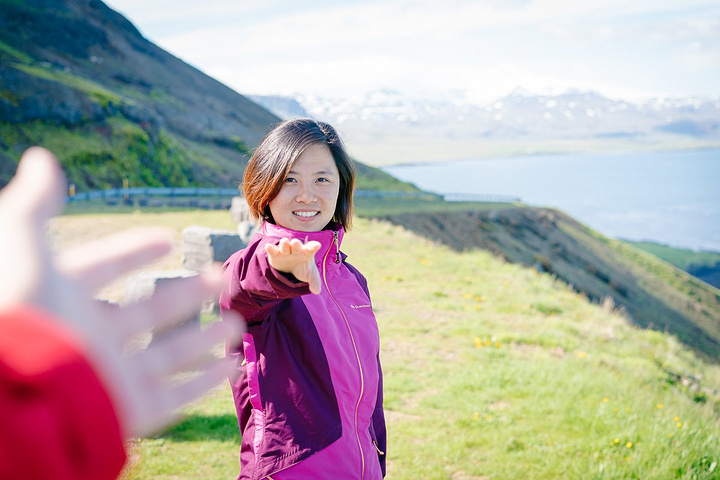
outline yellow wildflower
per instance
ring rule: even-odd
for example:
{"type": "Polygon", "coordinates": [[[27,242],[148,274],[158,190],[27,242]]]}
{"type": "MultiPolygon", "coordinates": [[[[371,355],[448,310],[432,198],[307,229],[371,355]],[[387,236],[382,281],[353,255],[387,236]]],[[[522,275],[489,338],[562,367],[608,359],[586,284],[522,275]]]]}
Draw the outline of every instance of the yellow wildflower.
{"type": "Polygon", "coordinates": [[[663,409],[664,405],[663,407],[663,404],[657,404],[656,408],[659,409],[663,409]]]}
{"type": "Polygon", "coordinates": [[[625,446],[627,447],[625,448],[631,449],[633,445],[633,443],[631,442],[627,442],[625,446]]]}
{"type": "Polygon", "coordinates": [[[478,412],[474,412],[472,416],[473,420],[477,421],[478,419],[479,421],[479,414],[478,412]]]}

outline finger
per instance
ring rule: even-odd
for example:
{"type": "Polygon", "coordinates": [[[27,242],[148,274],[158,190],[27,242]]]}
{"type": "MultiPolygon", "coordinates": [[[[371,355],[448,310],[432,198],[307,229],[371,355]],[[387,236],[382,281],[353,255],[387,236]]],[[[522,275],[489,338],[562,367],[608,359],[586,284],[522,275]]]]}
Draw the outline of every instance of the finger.
{"type": "Polygon", "coordinates": [[[215,267],[208,271],[195,276],[166,280],[157,287],[153,296],[137,303],[128,305],[121,309],[116,318],[124,333],[123,338],[151,329],[164,329],[187,320],[198,314],[205,299],[216,296],[223,286],[223,276],[221,271],[215,267]]]}
{"type": "Polygon", "coordinates": [[[142,412],[137,412],[136,418],[132,419],[132,424],[130,428],[132,435],[141,436],[153,433],[170,425],[181,419],[182,415],[177,410],[202,396],[218,385],[226,380],[231,372],[231,364],[225,359],[216,359],[202,370],[200,374],[182,383],[170,385],[164,382],[151,383],[148,390],[142,412]]]}
{"type": "Polygon", "coordinates": [[[231,330],[229,326],[221,322],[216,322],[201,332],[196,325],[184,327],[178,331],[151,345],[148,350],[141,354],[147,363],[147,368],[151,370],[151,374],[158,378],[199,367],[216,358],[212,354],[212,349],[220,343],[225,341],[231,330]]]}
{"type": "Polygon", "coordinates": [[[298,254],[303,253],[303,243],[299,239],[295,238],[289,241],[290,248],[290,253],[294,254],[298,254]]]}
{"type": "Polygon", "coordinates": [[[27,212],[38,224],[43,225],[46,220],[62,211],[66,183],[65,177],[55,156],[49,151],[40,147],[30,147],[22,156],[15,176],[2,192],[2,201],[11,204],[17,213],[27,212]]]}
{"type": "Polygon", "coordinates": [[[288,239],[286,238],[282,238],[279,243],[278,246],[279,249],[282,254],[289,254],[291,251],[290,243],[288,239]]]}
{"type": "Polygon", "coordinates": [[[55,276],[51,261],[50,250],[46,241],[46,224],[49,218],[60,211],[63,204],[64,176],[54,156],[48,151],[41,148],[31,148],[22,156],[16,174],[6,187],[0,191],[0,264],[5,275],[0,276],[0,307],[26,302],[33,302],[50,307],[47,303],[48,298],[52,291],[50,286],[55,276]]]}
{"type": "Polygon", "coordinates": [[[166,255],[171,249],[171,229],[134,229],[125,231],[75,247],[60,255],[57,262],[58,269],[70,276],[78,279],[92,288],[100,287],[145,264],[166,255]]]}
{"type": "MultiPolygon", "coordinates": [[[[156,401],[153,405],[154,411],[145,413],[140,420],[136,420],[137,425],[132,425],[128,428],[130,433],[127,437],[145,437],[162,431],[182,421],[184,416],[181,412],[162,410],[160,402],[156,401]]],[[[163,405],[170,402],[164,402],[163,405]]]]}
{"type": "Polygon", "coordinates": [[[62,211],[66,188],[66,180],[59,163],[55,156],[48,150],[41,147],[30,147],[22,156],[17,170],[18,189],[28,192],[35,192],[35,195],[28,200],[25,207],[34,212],[45,219],[47,219],[62,211]]]}
{"type": "Polygon", "coordinates": [[[266,244],[265,246],[265,250],[268,255],[272,256],[276,256],[280,254],[280,250],[277,245],[271,244],[266,244]]]}
{"type": "Polygon", "coordinates": [[[171,394],[168,399],[169,405],[172,409],[177,409],[207,393],[210,390],[226,380],[231,371],[231,364],[224,358],[215,360],[204,369],[200,374],[185,382],[171,388],[171,394]]]}
{"type": "Polygon", "coordinates": [[[238,312],[231,310],[223,312],[222,318],[222,322],[229,326],[226,346],[232,348],[239,346],[242,347],[243,335],[247,330],[246,323],[243,317],[238,312]]]}
{"type": "Polygon", "coordinates": [[[317,241],[308,241],[304,246],[304,251],[307,253],[314,255],[321,247],[321,243],[317,241]]]}

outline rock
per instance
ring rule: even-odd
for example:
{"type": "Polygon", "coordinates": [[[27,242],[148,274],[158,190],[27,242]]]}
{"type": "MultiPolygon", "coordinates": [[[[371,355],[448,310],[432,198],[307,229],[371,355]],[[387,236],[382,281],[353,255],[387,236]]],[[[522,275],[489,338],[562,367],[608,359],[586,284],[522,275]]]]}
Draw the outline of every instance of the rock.
{"type": "Polygon", "coordinates": [[[182,267],[189,270],[200,271],[214,262],[224,263],[231,254],[247,245],[240,237],[237,232],[210,228],[199,226],[189,226],[182,230],[182,267]]]}
{"type": "MultiPolygon", "coordinates": [[[[163,271],[155,271],[141,272],[128,278],[126,285],[125,304],[141,301],[150,298],[155,292],[159,285],[169,282],[176,281],[180,279],[197,275],[196,272],[188,270],[167,270],[163,271]]],[[[156,341],[184,326],[191,324],[195,326],[199,329],[201,321],[201,310],[198,310],[196,314],[190,316],[187,320],[179,322],[167,328],[159,328],[152,331],[151,340],[147,338],[146,345],[150,341],[156,341]]],[[[203,306],[202,311],[213,308],[214,303],[203,306]]]]}
{"type": "Polygon", "coordinates": [[[243,196],[232,197],[230,212],[232,220],[238,224],[237,233],[244,243],[248,243],[253,234],[260,229],[260,223],[251,216],[249,207],[243,196]]]}

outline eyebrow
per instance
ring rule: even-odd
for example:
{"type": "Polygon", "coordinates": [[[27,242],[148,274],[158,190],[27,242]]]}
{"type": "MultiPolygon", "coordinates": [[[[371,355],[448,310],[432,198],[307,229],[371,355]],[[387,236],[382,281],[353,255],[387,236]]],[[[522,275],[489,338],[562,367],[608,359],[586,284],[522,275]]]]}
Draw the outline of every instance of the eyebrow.
{"type": "MultiPolygon", "coordinates": [[[[334,175],[336,174],[332,171],[326,170],[322,170],[315,172],[312,174],[317,175],[334,175]]],[[[287,173],[289,174],[293,174],[298,175],[296,174],[300,173],[294,170],[291,170],[287,173]]]]}

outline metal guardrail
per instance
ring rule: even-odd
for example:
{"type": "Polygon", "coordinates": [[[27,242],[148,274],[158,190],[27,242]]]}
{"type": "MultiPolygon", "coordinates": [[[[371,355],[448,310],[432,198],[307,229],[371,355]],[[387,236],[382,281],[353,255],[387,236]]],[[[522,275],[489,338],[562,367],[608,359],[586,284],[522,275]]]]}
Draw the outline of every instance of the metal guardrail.
{"type": "Polygon", "coordinates": [[[233,197],[239,194],[238,189],[225,189],[190,187],[169,187],[165,188],[153,187],[148,187],[144,188],[123,188],[99,190],[86,192],[76,193],[67,197],[69,202],[84,201],[99,199],[106,199],[155,196],[174,197],[188,197],[211,196],[233,197]]]}
{"type": "Polygon", "coordinates": [[[359,190],[355,190],[354,195],[357,198],[425,198],[430,197],[437,198],[441,198],[441,195],[439,195],[427,192],[416,192],[394,191],[359,190]]]}
{"type": "Polygon", "coordinates": [[[495,203],[516,203],[521,202],[521,198],[515,196],[480,194],[449,193],[443,195],[443,200],[450,202],[472,202],[495,203]]]}
{"type": "MultiPolygon", "coordinates": [[[[191,187],[145,187],[141,188],[118,188],[76,193],[72,192],[67,198],[68,203],[95,200],[128,199],[136,197],[234,197],[241,194],[237,189],[226,189],[191,187]]],[[[468,194],[454,193],[441,195],[423,192],[384,191],[365,190],[355,190],[355,197],[364,198],[413,198],[432,197],[441,198],[449,202],[475,202],[498,203],[512,203],[521,201],[519,197],[496,195],[468,194]]]]}

